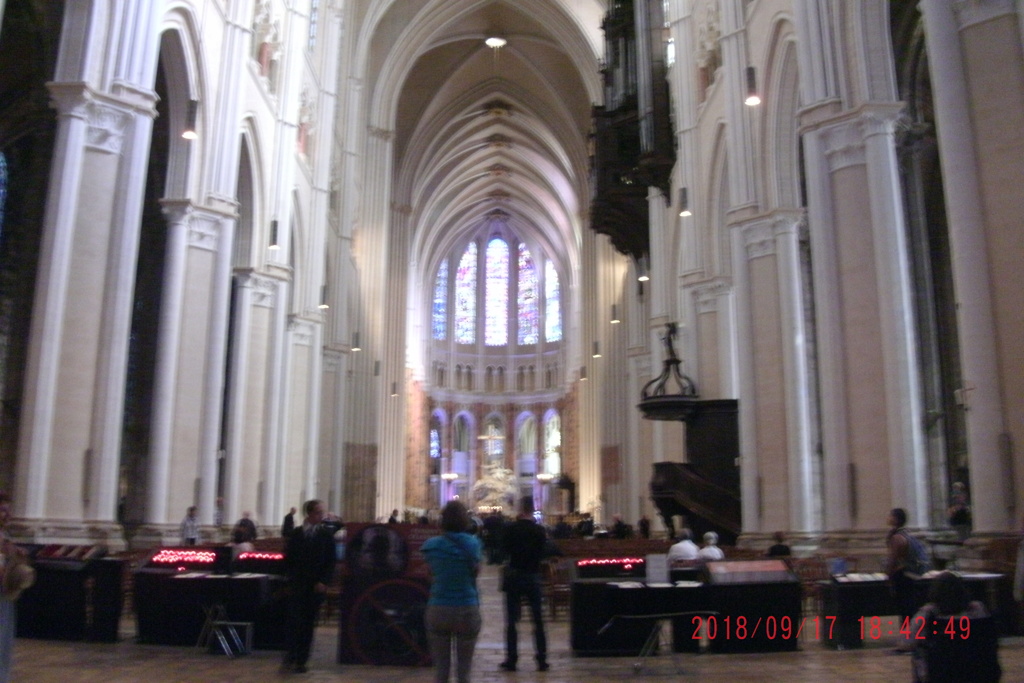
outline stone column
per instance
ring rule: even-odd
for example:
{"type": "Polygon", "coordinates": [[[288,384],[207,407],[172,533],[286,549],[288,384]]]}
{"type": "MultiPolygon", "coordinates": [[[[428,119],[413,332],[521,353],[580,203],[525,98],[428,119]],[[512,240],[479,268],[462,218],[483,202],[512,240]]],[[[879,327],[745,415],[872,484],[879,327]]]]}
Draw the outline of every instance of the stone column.
{"type": "MultiPolygon", "coordinates": [[[[184,281],[187,265],[188,233],[193,208],[190,203],[184,202],[165,202],[164,211],[168,220],[166,254],[163,278],[163,289],[160,313],[153,394],[147,491],[146,521],[153,524],[170,523],[172,519],[169,497],[175,403],[175,390],[179,359],[180,323],[184,298],[184,281]]],[[[175,501],[175,511],[180,509],[182,516],[187,507],[195,502],[190,495],[186,500],[175,501]]]]}
{"type": "Polygon", "coordinates": [[[225,219],[223,214],[195,207],[189,201],[168,201],[163,204],[170,218],[158,344],[152,422],[147,521],[154,524],[171,524],[192,504],[203,504],[203,522],[212,523],[215,497],[217,444],[219,438],[226,329],[229,263],[233,221],[225,219]]]}
{"type": "Polygon", "coordinates": [[[322,486],[327,492],[326,502],[329,510],[340,513],[344,488],[344,459],[343,436],[346,432],[343,413],[341,409],[347,362],[346,354],[338,350],[330,349],[324,351],[322,407],[319,417],[321,449],[323,456],[319,465],[322,486]]]}
{"type": "Polygon", "coordinates": [[[909,273],[893,135],[898,105],[869,105],[855,115],[844,115],[805,134],[810,237],[812,246],[820,360],[821,409],[824,468],[825,529],[879,527],[884,510],[895,505],[907,508],[914,523],[927,523],[929,508],[921,404],[916,367],[909,273]]]}
{"type": "Polygon", "coordinates": [[[19,442],[15,500],[17,516],[36,520],[51,515],[71,519],[83,517],[84,464],[91,459],[90,421],[94,415],[95,367],[100,320],[86,320],[81,309],[72,317],[67,310],[83,296],[96,295],[87,302],[90,311],[101,311],[102,275],[106,269],[107,236],[98,233],[91,236],[100,243],[92,250],[77,250],[86,232],[107,228],[102,219],[110,216],[110,208],[99,195],[87,196],[82,187],[87,177],[110,194],[114,180],[109,163],[120,149],[128,116],[107,104],[94,101],[89,91],[80,84],[51,84],[50,89],[58,115],[58,125],[44,221],[30,335],[19,442]],[[83,226],[83,201],[101,218],[83,226]],[[51,495],[58,502],[56,510],[51,503],[51,495]],[[75,368],[74,376],[67,376],[69,368],[75,368]]]}
{"type": "Polygon", "coordinates": [[[817,514],[819,496],[811,437],[807,358],[803,343],[805,334],[799,264],[799,214],[781,213],[734,228],[734,273],[737,296],[737,338],[739,345],[742,465],[744,531],[768,531],[779,528],[813,530],[821,528],[817,514]]]}
{"type": "Polygon", "coordinates": [[[795,0],[793,9],[794,21],[800,38],[797,44],[797,55],[800,78],[801,100],[804,106],[819,105],[837,98],[837,76],[835,60],[838,54],[834,33],[833,2],[817,0],[795,0]]]}
{"type": "Polygon", "coordinates": [[[106,131],[99,138],[115,145],[108,150],[121,156],[124,171],[117,175],[115,191],[110,195],[113,200],[108,273],[103,298],[100,345],[97,357],[97,374],[92,432],[93,445],[84,519],[112,521],[117,517],[126,372],[132,320],[141,213],[145,193],[146,171],[155,110],[155,93],[122,88],[124,111],[119,106],[111,109],[115,121],[131,116],[131,123],[126,126],[123,139],[106,131]]]}
{"type": "Polygon", "coordinates": [[[287,336],[289,321],[287,306],[291,282],[283,280],[273,280],[269,283],[269,290],[267,304],[270,308],[269,314],[267,383],[264,389],[264,410],[261,418],[266,426],[261,445],[262,463],[257,495],[259,517],[266,520],[271,511],[277,510],[281,483],[283,479],[281,465],[287,442],[285,423],[288,414],[289,400],[288,391],[289,352],[287,336]]]}
{"type": "MultiPolygon", "coordinates": [[[[721,4],[722,20],[722,32],[721,45],[726,93],[726,108],[728,125],[726,130],[729,164],[730,209],[737,209],[754,206],[757,202],[753,153],[755,149],[754,134],[750,121],[751,109],[744,104],[746,93],[746,69],[750,62],[746,52],[745,11],[746,3],[742,0],[723,0],[721,4]]],[[[764,75],[760,74],[759,81],[763,83],[764,75]]]]}
{"type": "Polygon", "coordinates": [[[224,404],[225,374],[231,289],[232,251],[236,220],[233,215],[214,218],[212,225],[216,231],[206,248],[214,251],[214,258],[211,287],[209,294],[210,303],[208,328],[206,334],[207,368],[203,381],[202,410],[201,423],[198,503],[201,521],[206,524],[214,524],[217,493],[219,448],[221,442],[224,404]]]}
{"type": "Polygon", "coordinates": [[[390,395],[391,383],[402,379],[398,368],[394,367],[393,345],[388,344],[389,277],[388,267],[392,236],[391,226],[393,214],[390,198],[393,131],[372,127],[367,131],[363,187],[364,187],[363,212],[353,251],[359,252],[360,286],[364,299],[365,324],[362,342],[370,347],[373,358],[367,357],[366,361],[373,364],[371,386],[353,386],[353,402],[361,406],[358,418],[352,423],[363,425],[355,437],[363,444],[378,446],[376,454],[374,517],[387,516],[394,507],[401,507],[403,492],[395,486],[392,460],[399,451],[388,450],[394,443],[386,432],[385,415],[396,413],[388,405],[402,398],[392,399],[390,395]]]}
{"type": "Polygon", "coordinates": [[[963,393],[969,450],[974,531],[1000,531],[1015,528],[1010,515],[1009,474],[1000,449],[1000,437],[1005,431],[999,376],[996,329],[991,296],[990,266],[987,254],[985,212],[979,177],[979,161],[975,156],[971,106],[964,69],[959,20],[956,15],[956,3],[946,0],[923,0],[920,5],[924,20],[929,64],[934,99],[952,262],[961,363],[964,382],[963,393]]]}
{"type": "Polygon", "coordinates": [[[278,486],[272,485],[281,481],[281,455],[284,450],[284,424],[288,411],[287,375],[288,371],[288,312],[286,308],[290,283],[270,278],[259,278],[256,282],[256,308],[266,308],[267,317],[266,382],[259,388],[263,397],[260,419],[265,426],[259,442],[260,464],[256,496],[258,513],[262,519],[278,508],[278,486]]]}
{"type": "Polygon", "coordinates": [[[238,501],[243,481],[243,461],[253,458],[255,454],[245,447],[247,420],[247,405],[250,387],[248,370],[254,333],[252,329],[252,310],[258,295],[253,291],[258,287],[257,276],[250,272],[241,272],[236,274],[238,285],[235,290],[233,328],[230,332],[233,344],[233,351],[231,359],[230,383],[225,389],[230,399],[225,418],[227,433],[225,448],[224,482],[223,491],[226,500],[238,501]]]}

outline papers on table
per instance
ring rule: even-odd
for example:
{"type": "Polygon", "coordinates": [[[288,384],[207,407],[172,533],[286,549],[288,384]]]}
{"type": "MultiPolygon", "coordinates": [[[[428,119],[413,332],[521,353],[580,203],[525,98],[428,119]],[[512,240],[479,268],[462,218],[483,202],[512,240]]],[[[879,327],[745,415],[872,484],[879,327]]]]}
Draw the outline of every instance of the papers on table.
{"type": "Polygon", "coordinates": [[[702,586],[702,582],[696,581],[681,581],[673,583],[663,582],[653,582],[645,583],[634,581],[608,582],[610,585],[625,589],[642,588],[646,587],[651,588],[692,588],[702,586]]]}
{"type": "Polygon", "coordinates": [[[836,582],[845,583],[861,582],[884,581],[888,578],[886,574],[881,572],[854,572],[845,574],[833,576],[833,578],[836,582]]]}

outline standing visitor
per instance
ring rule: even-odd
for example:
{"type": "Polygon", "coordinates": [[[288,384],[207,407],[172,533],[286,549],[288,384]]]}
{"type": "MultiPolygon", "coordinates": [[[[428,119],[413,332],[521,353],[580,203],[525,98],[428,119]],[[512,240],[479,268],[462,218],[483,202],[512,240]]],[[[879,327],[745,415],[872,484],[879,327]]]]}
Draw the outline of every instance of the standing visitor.
{"type": "Polygon", "coordinates": [[[297,511],[295,507],[291,507],[288,513],[284,517],[281,529],[281,536],[287,539],[295,527],[295,520],[294,516],[297,511]]]}
{"type": "Polygon", "coordinates": [[[241,519],[236,522],[236,527],[241,527],[245,533],[245,541],[255,541],[257,537],[257,529],[249,511],[244,511],[241,519]]]}
{"type": "Polygon", "coordinates": [[[638,531],[641,538],[645,539],[649,539],[651,534],[651,523],[649,518],[645,515],[643,515],[638,522],[638,531]]]}
{"type": "Polygon", "coordinates": [[[956,531],[958,540],[963,541],[969,537],[972,524],[969,499],[966,486],[963,482],[957,481],[952,484],[949,505],[947,512],[947,520],[951,527],[956,531]]]}
{"type": "Polygon", "coordinates": [[[505,592],[506,642],[506,658],[499,666],[504,671],[517,671],[518,643],[517,624],[521,618],[522,599],[526,598],[531,612],[534,630],[534,648],[538,671],[548,671],[546,638],[541,601],[540,564],[545,555],[546,532],[535,522],[532,498],[524,498],[521,504],[520,513],[516,520],[505,527],[503,535],[504,554],[509,558],[503,574],[502,588],[505,592]]]}
{"type": "Polygon", "coordinates": [[[452,651],[454,646],[456,678],[459,683],[468,683],[475,646],[482,625],[476,580],[482,555],[480,541],[468,532],[470,517],[464,504],[456,500],[447,502],[441,514],[442,535],[429,538],[421,548],[433,576],[425,617],[429,643],[435,669],[435,683],[448,683],[451,666],[452,651]]]}
{"type": "Polygon", "coordinates": [[[199,535],[199,523],[196,514],[197,510],[196,506],[190,506],[187,510],[187,512],[180,525],[181,545],[194,546],[197,544],[199,535]]]}
{"type": "Polygon", "coordinates": [[[325,511],[322,501],[314,499],[303,504],[304,519],[302,526],[295,528],[287,540],[284,563],[287,582],[286,650],[281,667],[281,673],[305,673],[312,644],[317,613],[333,578],[335,562],[335,546],[332,531],[322,524],[325,511]]]}
{"type": "MultiPolygon", "coordinates": [[[[889,512],[888,523],[891,527],[886,539],[887,549],[886,571],[900,619],[901,626],[913,616],[916,610],[915,603],[913,577],[922,575],[927,569],[920,555],[920,541],[911,536],[905,528],[907,521],[906,509],[894,508],[889,512]]],[[[905,639],[901,639],[895,650],[901,653],[908,653],[912,650],[911,643],[905,639]]]]}
{"type": "Polygon", "coordinates": [[[611,537],[618,539],[624,539],[631,536],[631,530],[628,525],[624,522],[619,514],[615,514],[613,517],[613,522],[611,530],[611,537]]]}
{"type": "Polygon", "coordinates": [[[505,522],[501,514],[496,511],[492,511],[483,519],[483,529],[482,533],[484,546],[486,552],[488,564],[501,564],[504,560],[502,553],[502,534],[505,522]]]}

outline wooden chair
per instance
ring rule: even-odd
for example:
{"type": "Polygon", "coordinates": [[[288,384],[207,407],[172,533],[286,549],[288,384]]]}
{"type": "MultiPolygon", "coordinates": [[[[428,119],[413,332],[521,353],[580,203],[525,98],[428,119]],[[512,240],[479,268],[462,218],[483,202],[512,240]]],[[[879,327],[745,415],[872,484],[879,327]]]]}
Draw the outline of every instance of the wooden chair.
{"type": "Polygon", "coordinates": [[[342,590],[344,571],[344,563],[340,561],[336,563],[331,584],[327,588],[327,592],[318,612],[317,619],[317,624],[329,623],[335,615],[342,590]]]}
{"type": "Polygon", "coordinates": [[[572,573],[572,560],[556,558],[544,562],[542,566],[542,586],[543,596],[548,605],[551,619],[557,618],[559,608],[563,608],[568,615],[570,604],[572,573]]]}
{"type": "Polygon", "coordinates": [[[822,605],[822,582],[831,578],[827,559],[819,555],[806,558],[795,558],[791,561],[790,566],[801,582],[803,614],[808,615],[815,615],[820,614],[822,605]]]}

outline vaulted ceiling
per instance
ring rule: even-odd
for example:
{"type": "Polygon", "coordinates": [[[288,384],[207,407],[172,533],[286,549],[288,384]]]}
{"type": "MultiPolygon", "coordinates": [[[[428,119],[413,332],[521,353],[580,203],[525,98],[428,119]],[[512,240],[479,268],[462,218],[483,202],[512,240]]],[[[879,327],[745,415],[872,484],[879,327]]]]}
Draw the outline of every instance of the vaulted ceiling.
{"type": "Polygon", "coordinates": [[[600,53],[604,46],[600,25],[606,7],[602,0],[400,0],[390,4],[374,38],[369,57],[380,65],[367,71],[376,74],[377,112],[386,112],[394,137],[394,201],[411,207],[413,236],[409,243],[419,263],[428,268],[462,232],[479,226],[496,208],[507,214],[509,226],[543,244],[548,253],[568,259],[562,265],[571,272],[577,265],[582,215],[590,204],[588,141],[591,125],[591,106],[600,101],[600,53]],[[487,47],[485,38],[498,36],[508,42],[500,48],[487,47]],[[380,95],[388,89],[395,94],[387,103],[380,95]],[[388,88],[388,79],[399,84],[396,90],[388,88]]]}

